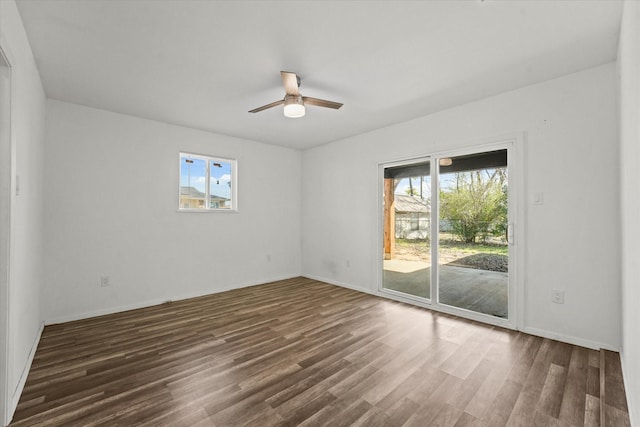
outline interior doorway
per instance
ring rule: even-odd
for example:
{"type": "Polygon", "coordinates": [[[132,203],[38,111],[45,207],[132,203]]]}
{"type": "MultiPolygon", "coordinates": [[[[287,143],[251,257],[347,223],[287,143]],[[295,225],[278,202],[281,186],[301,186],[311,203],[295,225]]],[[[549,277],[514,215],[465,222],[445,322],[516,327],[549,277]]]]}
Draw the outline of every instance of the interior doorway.
{"type": "Polygon", "coordinates": [[[463,316],[499,324],[513,323],[513,217],[513,193],[510,189],[510,161],[513,142],[423,157],[404,161],[380,164],[380,173],[382,180],[382,269],[379,289],[382,293],[404,300],[409,300],[463,316]]]}

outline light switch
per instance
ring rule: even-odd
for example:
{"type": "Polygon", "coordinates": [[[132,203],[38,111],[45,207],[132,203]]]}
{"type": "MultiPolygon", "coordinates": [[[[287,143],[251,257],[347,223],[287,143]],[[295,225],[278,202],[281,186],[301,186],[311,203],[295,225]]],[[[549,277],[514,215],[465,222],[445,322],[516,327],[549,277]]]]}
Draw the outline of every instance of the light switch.
{"type": "Polygon", "coordinates": [[[533,193],[532,202],[533,205],[542,205],[543,203],[543,193],[539,192],[535,193],[533,193]]]}

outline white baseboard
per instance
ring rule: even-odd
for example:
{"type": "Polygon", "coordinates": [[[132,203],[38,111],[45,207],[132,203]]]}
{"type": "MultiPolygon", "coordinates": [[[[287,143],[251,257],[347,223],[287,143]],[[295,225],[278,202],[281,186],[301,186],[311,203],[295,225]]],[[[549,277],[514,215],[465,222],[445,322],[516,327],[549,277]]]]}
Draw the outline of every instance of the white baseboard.
{"type": "Polygon", "coordinates": [[[37,348],[41,338],[44,327],[44,322],[42,322],[27,359],[15,390],[14,391],[9,403],[10,407],[8,409],[8,420],[11,421],[16,409],[27,379],[37,348]]]}
{"type": "Polygon", "coordinates": [[[629,418],[631,427],[637,425],[635,421],[640,419],[640,418],[636,417],[636,413],[635,411],[639,408],[635,408],[633,399],[630,398],[630,389],[628,386],[628,371],[626,368],[624,353],[623,349],[621,349],[620,354],[620,359],[621,361],[623,382],[625,390],[625,394],[627,399],[627,405],[629,418]]]}
{"type": "Polygon", "coordinates": [[[111,314],[158,305],[171,301],[178,301],[210,295],[228,291],[262,284],[282,280],[300,277],[300,274],[294,274],[269,278],[257,281],[246,282],[212,290],[206,290],[190,293],[160,298],[124,305],[111,307],[63,316],[56,317],[45,320],[45,324],[49,325],[73,321],[86,319],[99,316],[111,314]]]}
{"type": "Polygon", "coordinates": [[[620,352],[620,348],[610,344],[588,340],[586,339],[574,337],[550,331],[548,331],[530,327],[524,327],[520,331],[533,335],[567,343],[596,350],[604,349],[616,352],[620,352]]]}

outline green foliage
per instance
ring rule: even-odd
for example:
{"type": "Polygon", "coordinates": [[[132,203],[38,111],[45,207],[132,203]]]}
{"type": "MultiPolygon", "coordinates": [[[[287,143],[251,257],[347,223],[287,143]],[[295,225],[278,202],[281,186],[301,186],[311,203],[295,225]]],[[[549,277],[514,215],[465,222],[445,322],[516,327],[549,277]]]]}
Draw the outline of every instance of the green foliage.
{"type": "Polygon", "coordinates": [[[492,231],[495,236],[504,236],[507,240],[508,214],[508,187],[505,182],[501,187],[501,193],[500,197],[498,201],[497,212],[497,216],[495,220],[494,227],[492,231]]]}
{"type": "Polygon", "coordinates": [[[441,203],[440,212],[441,218],[447,221],[452,231],[467,243],[475,243],[479,239],[484,243],[489,235],[505,235],[507,227],[507,197],[506,168],[501,168],[455,173],[450,188],[441,189],[440,196],[441,203]]]}

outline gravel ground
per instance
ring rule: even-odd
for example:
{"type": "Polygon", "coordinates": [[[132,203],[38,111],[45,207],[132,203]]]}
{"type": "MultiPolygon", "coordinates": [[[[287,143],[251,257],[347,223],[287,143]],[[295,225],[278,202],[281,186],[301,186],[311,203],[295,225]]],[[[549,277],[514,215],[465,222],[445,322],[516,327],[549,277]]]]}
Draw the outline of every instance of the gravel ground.
{"type": "Polygon", "coordinates": [[[460,258],[448,263],[448,265],[452,265],[500,272],[508,272],[508,256],[497,254],[491,254],[479,253],[460,258]]]}
{"type": "MultiPolygon", "coordinates": [[[[472,253],[451,248],[442,247],[440,253],[440,262],[444,264],[501,272],[508,272],[508,256],[499,254],[481,253],[472,253]]],[[[411,244],[403,243],[396,245],[396,251],[395,258],[410,261],[420,261],[430,263],[430,254],[428,246],[424,243],[411,244]]]]}

